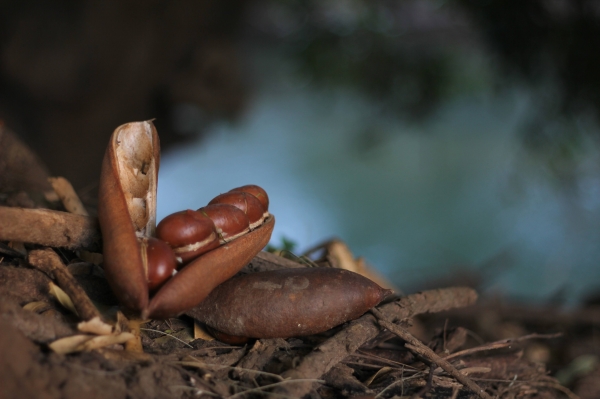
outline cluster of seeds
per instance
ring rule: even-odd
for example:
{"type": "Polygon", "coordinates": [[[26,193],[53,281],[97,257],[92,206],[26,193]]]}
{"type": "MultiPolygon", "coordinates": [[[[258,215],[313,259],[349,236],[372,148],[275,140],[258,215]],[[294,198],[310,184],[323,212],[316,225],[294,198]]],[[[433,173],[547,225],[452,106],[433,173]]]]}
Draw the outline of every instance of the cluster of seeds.
{"type": "Polygon", "coordinates": [[[166,217],[156,226],[156,238],[141,238],[143,261],[148,281],[148,287],[150,291],[156,291],[173,275],[174,271],[190,263],[201,255],[241,236],[261,226],[269,215],[268,209],[269,201],[267,194],[261,187],[254,185],[246,185],[231,190],[212,199],[207,206],[195,210],[187,210],[174,213],[166,217]]]}

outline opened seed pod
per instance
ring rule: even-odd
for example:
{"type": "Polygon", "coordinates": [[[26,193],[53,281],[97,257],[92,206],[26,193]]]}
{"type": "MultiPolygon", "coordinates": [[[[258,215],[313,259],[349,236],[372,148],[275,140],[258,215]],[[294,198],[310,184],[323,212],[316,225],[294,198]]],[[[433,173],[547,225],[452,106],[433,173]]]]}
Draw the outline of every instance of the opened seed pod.
{"type": "Polygon", "coordinates": [[[316,334],[358,317],[380,302],[389,292],[363,276],[349,271],[331,268],[308,268],[304,269],[283,269],[274,271],[254,273],[230,279],[213,290],[204,301],[186,313],[190,316],[218,331],[233,337],[270,338],[283,338],[316,334]]]}
{"type": "Polygon", "coordinates": [[[98,215],[103,238],[104,267],[108,282],[123,306],[141,313],[143,317],[165,318],[174,316],[196,305],[205,298],[212,289],[232,276],[245,265],[268,243],[274,224],[274,217],[270,217],[258,228],[210,251],[193,260],[173,277],[164,282],[151,299],[149,293],[146,257],[141,244],[142,239],[154,236],[156,225],[156,203],[157,181],[160,158],[159,138],[151,121],[124,124],[117,128],[111,137],[104,158],[100,178],[98,215]]]}

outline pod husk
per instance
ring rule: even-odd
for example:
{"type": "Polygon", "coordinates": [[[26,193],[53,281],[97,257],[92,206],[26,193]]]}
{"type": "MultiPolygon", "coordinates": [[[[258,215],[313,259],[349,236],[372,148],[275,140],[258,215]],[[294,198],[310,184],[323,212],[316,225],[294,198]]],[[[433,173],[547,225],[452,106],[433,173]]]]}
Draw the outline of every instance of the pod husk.
{"type": "Polygon", "coordinates": [[[186,313],[190,316],[216,330],[235,337],[268,338],[284,338],[310,335],[322,332],[350,320],[357,318],[379,303],[389,292],[370,280],[356,273],[344,270],[331,268],[308,268],[306,269],[284,269],[266,272],[253,273],[228,280],[213,290],[204,301],[186,313]]]}
{"type": "Polygon", "coordinates": [[[103,161],[100,180],[98,215],[104,242],[104,268],[107,279],[121,304],[131,310],[141,313],[142,318],[166,318],[175,316],[196,305],[206,297],[214,287],[233,276],[253,258],[269,241],[275,220],[272,216],[256,229],[195,259],[164,284],[150,301],[147,280],[139,238],[154,236],[156,225],[156,203],[157,181],[160,158],[160,147],[158,135],[151,121],[124,124],[117,128],[111,137],[103,161]]]}
{"type": "Polygon", "coordinates": [[[111,137],[103,161],[100,178],[98,214],[103,240],[104,269],[109,282],[121,304],[130,310],[141,311],[147,307],[149,296],[146,277],[139,244],[137,237],[152,236],[156,223],[156,199],[157,181],[160,158],[160,148],[159,139],[155,128],[151,121],[127,123],[118,127],[111,137]]]}

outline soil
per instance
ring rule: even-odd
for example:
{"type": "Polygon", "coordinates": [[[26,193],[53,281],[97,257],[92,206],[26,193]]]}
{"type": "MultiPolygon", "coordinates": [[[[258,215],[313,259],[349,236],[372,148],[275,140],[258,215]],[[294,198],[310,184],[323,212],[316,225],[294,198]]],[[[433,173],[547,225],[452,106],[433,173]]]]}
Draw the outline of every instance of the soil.
{"type": "MultiPolygon", "coordinates": [[[[95,398],[282,397],[336,398],[341,397],[398,398],[403,397],[466,398],[478,396],[433,362],[426,353],[382,327],[372,313],[316,336],[253,340],[241,346],[228,345],[216,340],[194,339],[194,321],[186,316],[160,321],[154,320],[141,325],[142,352],[130,351],[119,345],[68,354],[56,354],[47,346],[57,339],[76,334],[79,318],[60,305],[48,291],[49,277],[19,257],[4,255],[0,267],[0,398],[95,398]]],[[[591,308],[565,313],[553,308],[538,309],[489,301],[466,307],[462,306],[472,301],[472,289],[450,288],[396,299],[378,307],[382,316],[427,343],[427,347],[459,369],[493,398],[600,398],[597,331],[600,320],[600,310],[591,308]]],[[[82,263],[74,254],[61,250],[63,262],[74,264],[75,277],[108,319],[114,314],[116,302],[106,282],[93,264],[82,263]]],[[[249,273],[291,265],[287,259],[260,255],[242,272],[249,273]]]]}
{"type": "MultiPolygon", "coordinates": [[[[229,345],[213,338],[188,316],[138,323],[126,320],[101,268],[101,255],[75,248],[77,240],[68,235],[69,249],[22,243],[13,238],[0,238],[0,399],[15,398],[205,398],[407,398],[565,398],[600,399],[600,345],[598,339],[600,308],[596,304],[566,312],[554,306],[537,307],[509,304],[502,300],[478,299],[474,288],[460,287],[434,289],[410,295],[392,296],[360,317],[314,336],[250,340],[240,345],[229,345]],[[96,325],[95,335],[83,334],[79,322],[102,318],[107,324],[96,325]]],[[[12,160],[0,166],[0,210],[13,210],[9,207],[62,209],[47,196],[45,167],[33,168],[27,160],[36,159],[29,150],[0,127],[0,138],[11,145],[0,146],[0,159],[12,160]],[[34,179],[17,178],[22,164],[30,165],[34,179]],[[22,187],[10,186],[6,182],[29,182],[22,187]]],[[[240,273],[256,273],[284,268],[340,267],[331,252],[317,262],[301,261],[263,252],[257,255],[240,273]]],[[[16,230],[0,219],[0,236],[8,237],[16,230]]],[[[16,229],[20,235],[34,228],[28,221],[26,229],[16,229]]]]}

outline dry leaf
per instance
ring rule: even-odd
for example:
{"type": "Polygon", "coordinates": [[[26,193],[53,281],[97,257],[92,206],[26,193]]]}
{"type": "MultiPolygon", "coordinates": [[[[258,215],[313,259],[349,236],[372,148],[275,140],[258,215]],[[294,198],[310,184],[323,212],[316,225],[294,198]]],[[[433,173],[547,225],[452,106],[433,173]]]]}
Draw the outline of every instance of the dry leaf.
{"type": "Polygon", "coordinates": [[[123,332],[117,335],[109,335],[97,336],[87,341],[82,344],[80,350],[89,350],[101,348],[112,345],[119,344],[123,344],[135,338],[134,335],[128,332],[123,332]]]}
{"type": "Polygon", "coordinates": [[[383,288],[393,289],[394,291],[399,292],[396,286],[387,279],[375,271],[372,267],[368,265],[362,257],[354,258],[354,256],[346,244],[340,240],[330,240],[325,246],[327,257],[331,262],[333,267],[344,269],[360,274],[378,284],[383,288]]]}
{"type": "Polygon", "coordinates": [[[208,332],[204,327],[204,326],[199,323],[195,321],[194,322],[194,339],[201,339],[207,341],[213,341],[215,338],[211,335],[208,332]]]}
{"type": "Polygon", "coordinates": [[[79,351],[82,344],[94,338],[92,335],[85,335],[76,335],[59,339],[49,344],[50,349],[57,353],[62,354],[66,354],[79,351]]]}
{"type": "Polygon", "coordinates": [[[49,291],[52,296],[65,308],[69,310],[76,315],[79,315],[73,303],[71,298],[58,286],[51,281],[49,284],[49,291]]]}
{"type": "Polygon", "coordinates": [[[80,322],[77,327],[80,332],[90,333],[98,335],[108,335],[112,334],[113,330],[112,326],[104,322],[98,317],[95,317],[88,321],[80,322]]]}
{"type": "Polygon", "coordinates": [[[135,337],[130,333],[124,332],[117,335],[104,335],[100,336],[86,335],[76,335],[60,339],[53,342],[48,346],[55,352],[61,354],[65,354],[83,351],[87,351],[117,344],[122,344],[135,337]]]}
{"type": "Polygon", "coordinates": [[[394,371],[398,369],[390,367],[385,366],[387,367],[383,367],[380,369],[373,375],[364,382],[364,383],[367,387],[371,385],[377,378],[394,371]]]}
{"type": "Polygon", "coordinates": [[[124,331],[129,331],[129,321],[125,315],[120,311],[117,311],[116,316],[117,321],[115,325],[115,333],[117,334],[124,331]]]}
{"type": "Polygon", "coordinates": [[[35,301],[26,304],[23,307],[24,310],[28,310],[39,314],[44,312],[52,308],[52,304],[51,306],[48,302],[40,301],[35,301]]]}

